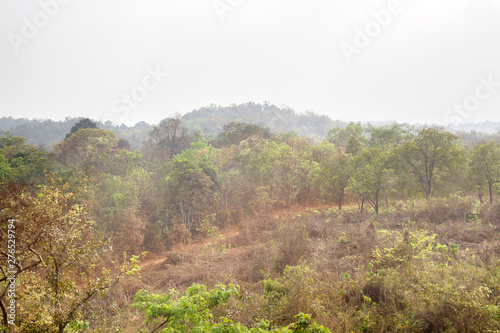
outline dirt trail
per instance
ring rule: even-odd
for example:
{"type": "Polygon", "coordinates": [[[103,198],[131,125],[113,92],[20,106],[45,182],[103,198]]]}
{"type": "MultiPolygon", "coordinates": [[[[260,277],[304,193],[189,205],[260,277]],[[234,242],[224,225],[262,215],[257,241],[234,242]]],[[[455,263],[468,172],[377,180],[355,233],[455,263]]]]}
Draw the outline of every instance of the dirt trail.
{"type": "MultiPolygon", "coordinates": [[[[201,240],[197,242],[193,242],[189,244],[175,244],[169,252],[180,253],[198,253],[202,252],[206,248],[215,245],[223,243],[227,239],[239,235],[240,230],[240,226],[231,226],[208,238],[201,240]]],[[[140,265],[141,269],[144,269],[151,266],[157,265],[165,261],[168,258],[164,255],[160,255],[152,258],[147,259],[142,261],[140,265]]]]}
{"type": "MultiPolygon", "coordinates": [[[[211,247],[220,245],[225,243],[226,239],[239,235],[241,228],[240,226],[231,226],[222,230],[209,238],[187,244],[177,244],[173,246],[169,253],[182,253],[199,254],[211,247]]],[[[320,210],[328,208],[332,206],[323,204],[321,205],[317,205],[305,207],[303,206],[294,206],[294,207],[273,212],[272,216],[276,219],[288,219],[304,212],[307,210],[313,210],[315,209],[320,210]]],[[[150,268],[149,271],[154,270],[153,266],[159,265],[169,257],[164,254],[144,260],[140,265],[141,269],[150,268]]]]}

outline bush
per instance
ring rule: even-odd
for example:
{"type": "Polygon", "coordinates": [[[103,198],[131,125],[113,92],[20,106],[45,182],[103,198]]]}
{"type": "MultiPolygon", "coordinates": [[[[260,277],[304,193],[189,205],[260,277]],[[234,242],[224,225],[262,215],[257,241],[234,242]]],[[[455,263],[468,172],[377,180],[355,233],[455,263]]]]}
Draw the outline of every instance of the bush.
{"type": "Polygon", "coordinates": [[[467,215],[473,213],[474,207],[474,201],[472,198],[466,197],[453,196],[449,198],[435,198],[428,202],[422,204],[423,208],[416,213],[416,220],[427,220],[434,224],[441,224],[450,221],[458,222],[460,221],[467,222],[467,215]]]}

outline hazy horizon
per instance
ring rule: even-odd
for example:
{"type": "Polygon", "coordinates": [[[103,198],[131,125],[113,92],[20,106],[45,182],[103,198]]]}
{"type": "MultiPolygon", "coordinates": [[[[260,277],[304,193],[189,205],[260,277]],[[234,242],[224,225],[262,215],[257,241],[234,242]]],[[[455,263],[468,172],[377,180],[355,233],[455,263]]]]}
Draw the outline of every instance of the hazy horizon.
{"type": "Polygon", "coordinates": [[[130,1],[27,0],[21,3],[10,0],[0,4],[0,90],[0,116],[62,120],[68,117],[88,117],[96,120],[133,125],[140,121],[155,123],[177,113],[184,114],[211,104],[225,106],[250,102],[287,105],[298,113],[308,111],[345,121],[391,121],[440,125],[500,120],[500,64],[500,48],[495,39],[500,31],[498,16],[500,4],[492,0],[455,2],[451,1],[364,1],[357,2],[316,0],[268,1],[221,0],[188,2],[151,0],[145,3],[130,1]]]}

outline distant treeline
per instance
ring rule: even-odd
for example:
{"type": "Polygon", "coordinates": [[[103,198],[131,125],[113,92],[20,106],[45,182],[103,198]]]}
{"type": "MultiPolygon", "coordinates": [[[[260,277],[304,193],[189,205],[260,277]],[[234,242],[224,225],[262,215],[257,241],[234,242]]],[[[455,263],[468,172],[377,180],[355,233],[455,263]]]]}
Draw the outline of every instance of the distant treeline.
{"type": "MultiPolygon", "coordinates": [[[[292,131],[301,136],[322,140],[326,138],[329,130],[334,127],[346,127],[349,123],[338,120],[334,120],[324,115],[318,115],[310,111],[300,114],[285,106],[279,107],[266,102],[262,104],[250,102],[245,104],[234,104],[224,107],[213,104],[188,113],[179,117],[182,121],[184,127],[192,133],[199,132],[205,137],[215,138],[222,131],[224,126],[231,122],[242,122],[248,124],[253,124],[268,128],[271,132],[277,134],[292,131]]],[[[63,121],[55,121],[47,119],[35,119],[31,120],[24,118],[0,117],[0,131],[9,132],[14,135],[26,138],[30,143],[40,146],[50,146],[64,139],[65,135],[69,132],[74,124],[83,119],[83,117],[73,118],[68,117],[63,121]]],[[[137,149],[148,139],[148,133],[153,129],[152,125],[142,121],[133,126],[113,124],[110,120],[105,122],[97,122],[97,128],[113,131],[119,139],[127,140],[133,149],[137,149]]],[[[497,133],[500,123],[490,122],[465,124],[445,127],[447,131],[453,132],[463,139],[465,143],[469,144],[482,139],[490,139],[492,134],[497,133]]],[[[378,126],[391,124],[387,122],[371,123],[378,126]]],[[[170,115],[166,114],[165,119],[170,115]]]]}

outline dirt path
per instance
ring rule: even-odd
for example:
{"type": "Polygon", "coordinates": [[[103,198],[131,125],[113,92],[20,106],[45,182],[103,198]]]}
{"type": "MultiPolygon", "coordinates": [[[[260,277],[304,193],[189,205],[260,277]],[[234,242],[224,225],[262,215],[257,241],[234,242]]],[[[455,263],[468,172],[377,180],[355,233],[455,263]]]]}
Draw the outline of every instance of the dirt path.
{"type": "MultiPolygon", "coordinates": [[[[239,235],[241,228],[240,226],[231,226],[222,230],[209,238],[187,244],[177,244],[173,246],[169,253],[182,253],[199,254],[212,247],[221,245],[225,243],[226,239],[239,235]]],[[[272,216],[276,219],[289,219],[308,210],[320,210],[329,208],[332,205],[321,204],[307,207],[301,206],[294,206],[294,207],[273,212],[272,216]]],[[[153,270],[155,266],[160,264],[168,258],[166,254],[162,254],[145,260],[140,264],[141,269],[151,268],[147,271],[153,270]]]]}
{"type": "MultiPolygon", "coordinates": [[[[240,227],[236,226],[231,226],[227,228],[222,230],[218,233],[210,237],[210,238],[188,244],[175,244],[169,252],[180,253],[200,253],[205,249],[210,247],[216,245],[223,243],[228,238],[233,237],[239,235],[240,227]]],[[[140,265],[141,269],[143,270],[148,267],[157,265],[165,261],[168,258],[164,255],[160,255],[142,261],[140,265]]]]}

